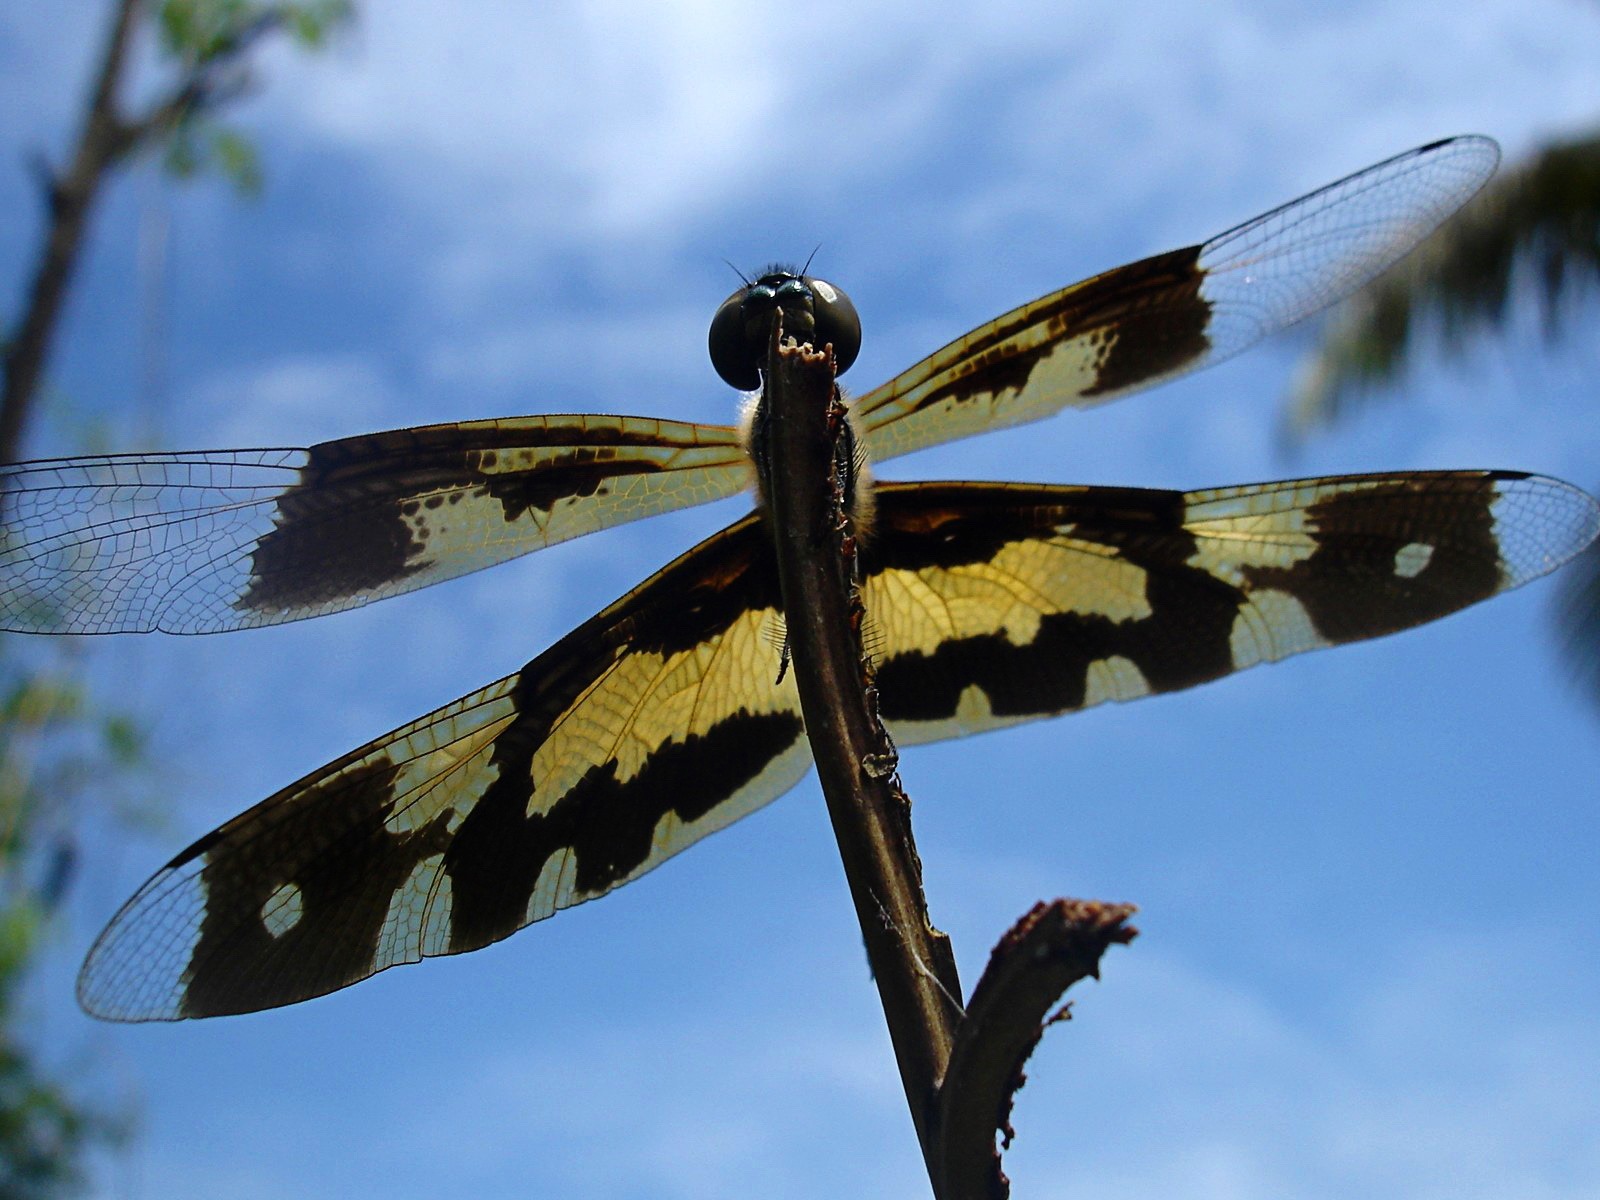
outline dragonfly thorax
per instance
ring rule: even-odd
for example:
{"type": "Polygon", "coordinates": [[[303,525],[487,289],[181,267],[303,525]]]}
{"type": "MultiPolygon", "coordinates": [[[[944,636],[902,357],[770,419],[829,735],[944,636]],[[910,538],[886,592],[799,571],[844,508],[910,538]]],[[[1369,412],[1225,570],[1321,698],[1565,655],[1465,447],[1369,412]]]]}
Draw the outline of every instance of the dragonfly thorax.
{"type": "MultiPolygon", "coordinates": [[[[863,541],[871,535],[874,511],[873,480],[866,443],[853,409],[847,406],[843,411],[843,426],[835,443],[833,468],[844,513],[854,534],[863,541]]],[[[741,442],[753,468],[757,500],[763,511],[769,507],[770,477],[773,459],[769,446],[768,399],[764,389],[747,399],[741,407],[739,429],[741,442]]]]}

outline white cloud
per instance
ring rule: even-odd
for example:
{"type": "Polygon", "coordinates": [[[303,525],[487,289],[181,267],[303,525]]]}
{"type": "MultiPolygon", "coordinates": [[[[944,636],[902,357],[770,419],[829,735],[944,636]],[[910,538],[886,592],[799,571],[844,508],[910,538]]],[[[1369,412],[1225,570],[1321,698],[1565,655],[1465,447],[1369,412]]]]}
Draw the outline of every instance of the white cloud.
{"type": "Polygon", "coordinates": [[[480,199],[493,208],[513,205],[524,185],[538,181],[573,204],[572,218],[583,226],[623,230],[647,213],[652,221],[672,212],[694,178],[715,179],[740,161],[754,132],[764,125],[774,99],[751,58],[738,50],[752,36],[749,13],[707,23],[683,3],[646,9],[615,2],[537,10],[518,4],[479,5],[466,17],[458,10],[417,5],[367,16],[360,39],[363,70],[315,73],[316,84],[293,100],[312,128],[335,140],[466,175],[475,189],[486,183],[495,190],[480,199]],[[704,70],[710,61],[723,67],[715,78],[704,70]]]}
{"type": "Polygon", "coordinates": [[[419,356],[450,372],[513,378],[556,362],[612,364],[606,343],[678,330],[692,304],[675,295],[662,313],[648,299],[681,284],[686,254],[698,271],[723,253],[754,260],[803,254],[820,239],[848,286],[870,300],[868,363],[897,365],[934,344],[916,326],[947,337],[1035,293],[1126,258],[1196,238],[1428,136],[1480,127],[1518,147],[1543,130],[1574,125],[1600,111],[1600,84],[1579,52],[1600,21],[1590,8],[1553,9],[1535,23],[1514,0],[1495,0],[1446,19],[1438,6],[1170,5],[1132,22],[1120,10],[1019,1],[980,8],[820,3],[798,18],[775,2],[727,11],[687,0],[644,9],[611,0],[597,5],[478,4],[470,12],[420,4],[365,11],[356,35],[329,56],[274,54],[262,72],[268,84],[252,112],[276,172],[308,150],[334,151],[350,187],[370,196],[374,235],[414,263],[407,294],[419,356]],[[614,313],[598,318],[593,296],[617,295],[614,313]]]}

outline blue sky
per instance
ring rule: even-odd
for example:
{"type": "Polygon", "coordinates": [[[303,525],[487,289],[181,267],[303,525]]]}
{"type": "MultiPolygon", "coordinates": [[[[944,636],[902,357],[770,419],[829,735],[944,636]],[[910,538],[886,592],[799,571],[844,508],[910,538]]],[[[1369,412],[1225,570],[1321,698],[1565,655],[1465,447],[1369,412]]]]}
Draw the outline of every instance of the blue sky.
{"type": "MultiPolygon", "coordinates": [[[[323,58],[270,55],[241,121],[260,142],[269,184],[255,203],[137,173],[106,195],[53,372],[72,417],[39,436],[37,453],[69,452],[87,424],[106,449],[289,444],[431,420],[584,409],[727,421],[735,400],[704,360],[704,326],[739,266],[806,257],[854,296],[869,340],[848,381],[863,389],[1003,309],[1098,269],[1202,238],[1356,168],[1446,133],[1485,131],[1516,154],[1600,115],[1599,10],[1580,3],[921,4],[587,3],[386,6],[323,58]]],[[[1113,955],[1033,1061],[1007,1166],[1018,1196],[1260,1198],[1370,1195],[1549,1200],[1600,1194],[1599,726],[1561,681],[1543,583],[1419,632],[1250,672],[1200,690],[906,754],[933,917],[950,932],[969,988],[997,935],[1036,899],[1070,894],[1140,903],[1143,938],[1113,955]]],[[[157,834],[98,839],[68,929],[33,998],[37,1034],[60,1063],[95,1062],[96,1087],[142,1113],[136,1146],[99,1166],[99,1196],[434,1196],[922,1196],[927,1188],[823,808],[813,782],[631,887],[481,952],[397,970],[330,998],[264,1015],[163,1027],[100,1026],[76,1012],[70,977],[96,929],[151,870],[192,838],[329,758],[512,669],[741,507],[738,502],[608,532],[421,594],[316,622],[215,638],[106,640],[85,653],[154,730],[169,820],[157,834]]],[[[1274,427],[1305,333],[1145,396],[893,462],[884,476],[1201,486],[1337,471],[1500,465],[1600,483],[1593,347],[1548,348],[1526,329],[1454,366],[1427,364],[1405,382],[1406,399],[1285,457],[1274,427]]],[[[65,146],[105,4],[0,10],[0,273],[14,297],[38,227],[22,151],[65,146]]]]}

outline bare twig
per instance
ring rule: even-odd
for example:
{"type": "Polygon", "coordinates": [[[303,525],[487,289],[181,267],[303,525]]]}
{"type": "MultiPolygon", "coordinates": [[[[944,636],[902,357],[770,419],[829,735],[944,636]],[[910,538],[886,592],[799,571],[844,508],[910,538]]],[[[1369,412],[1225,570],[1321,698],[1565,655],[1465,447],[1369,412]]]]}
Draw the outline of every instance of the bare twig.
{"type": "Polygon", "coordinates": [[[893,747],[876,716],[860,646],[861,604],[854,588],[854,539],[844,507],[845,480],[853,464],[830,354],[785,344],[776,318],[769,345],[756,457],[777,551],[788,638],[806,726],[933,1190],[938,1200],[1000,1200],[1009,1193],[993,1140],[998,1129],[1009,1139],[1011,1098],[1023,1079],[1021,1067],[1042,1033],[1047,1012],[1071,983],[1096,971],[1106,946],[1132,940],[1131,906],[1060,900],[1036,907],[1001,940],[966,1012],[948,940],[929,921],[910,824],[910,804],[899,785],[893,747]]]}

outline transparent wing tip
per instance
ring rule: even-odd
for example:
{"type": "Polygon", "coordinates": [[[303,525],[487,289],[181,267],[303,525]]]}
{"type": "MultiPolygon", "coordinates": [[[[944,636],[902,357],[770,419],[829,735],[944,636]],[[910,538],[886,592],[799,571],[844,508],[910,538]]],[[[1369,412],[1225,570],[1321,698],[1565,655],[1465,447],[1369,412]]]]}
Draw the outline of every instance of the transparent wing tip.
{"type": "Polygon", "coordinates": [[[1515,587],[1551,572],[1577,556],[1600,536],[1600,501],[1578,487],[1550,477],[1528,476],[1501,481],[1493,507],[1495,532],[1508,587],[1515,587]]]}

